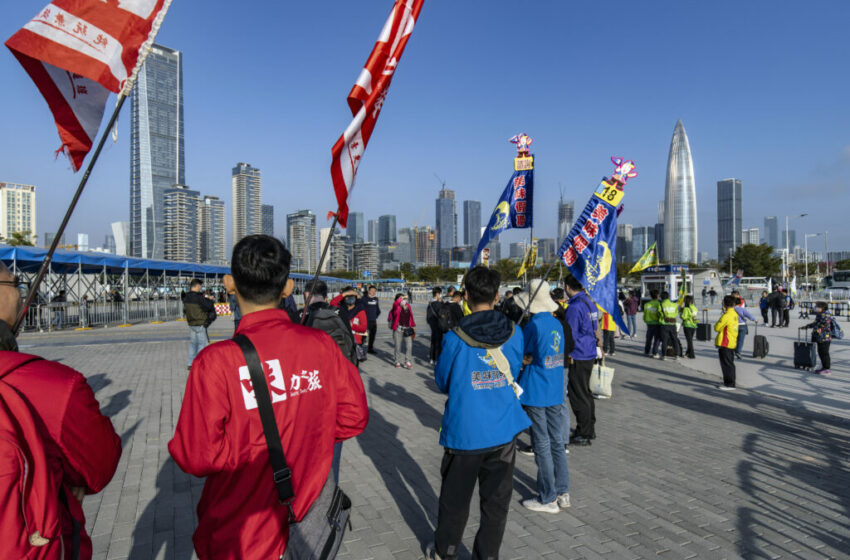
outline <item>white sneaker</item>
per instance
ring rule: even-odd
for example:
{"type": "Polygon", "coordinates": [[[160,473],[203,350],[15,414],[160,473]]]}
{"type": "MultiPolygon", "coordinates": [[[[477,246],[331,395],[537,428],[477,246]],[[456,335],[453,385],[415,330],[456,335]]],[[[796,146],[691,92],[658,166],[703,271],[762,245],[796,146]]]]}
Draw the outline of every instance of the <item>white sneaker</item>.
{"type": "Polygon", "coordinates": [[[546,504],[541,503],[537,498],[531,498],[522,501],[522,506],[532,511],[556,514],[554,513],[559,513],[560,509],[556,500],[546,504]]]}
{"type": "Polygon", "coordinates": [[[440,556],[436,552],[435,543],[431,542],[426,546],[425,553],[425,557],[424,555],[425,560],[442,560],[440,556]]]}
{"type": "Polygon", "coordinates": [[[719,390],[726,391],[735,391],[737,387],[728,386],[720,384],[716,386],[719,390]]]}
{"type": "Polygon", "coordinates": [[[560,509],[565,509],[571,507],[570,499],[570,495],[567,491],[567,493],[559,494],[556,500],[557,504],[560,509]]]}

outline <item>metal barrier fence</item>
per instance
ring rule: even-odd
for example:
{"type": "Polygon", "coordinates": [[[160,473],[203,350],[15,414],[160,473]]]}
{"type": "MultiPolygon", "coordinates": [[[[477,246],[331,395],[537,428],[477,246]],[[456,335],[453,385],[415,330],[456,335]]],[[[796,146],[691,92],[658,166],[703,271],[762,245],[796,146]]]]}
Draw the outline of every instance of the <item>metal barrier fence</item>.
{"type": "Polygon", "coordinates": [[[22,328],[27,331],[48,332],[65,329],[87,328],[155,321],[171,321],[179,319],[183,314],[182,302],[178,300],[161,299],[159,300],[135,300],[127,302],[87,302],[82,304],[74,302],[48,303],[31,306],[28,310],[22,328]]]}

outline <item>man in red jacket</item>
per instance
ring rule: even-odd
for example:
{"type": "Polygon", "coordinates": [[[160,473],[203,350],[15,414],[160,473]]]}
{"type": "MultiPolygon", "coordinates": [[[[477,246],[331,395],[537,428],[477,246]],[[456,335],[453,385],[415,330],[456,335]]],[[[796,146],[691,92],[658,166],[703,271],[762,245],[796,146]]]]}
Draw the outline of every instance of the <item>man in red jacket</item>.
{"type": "Polygon", "coordinates": [[[0,448],[0,557],[47,559],[72,558],[75,542],[79,549],[79,559],[89,559],[92,555],[91,541],[85,530],[85,518],[80,504],[84,495],[101,491],[114,475],[121,453],[121,442],[108,417],[101,414],[99,405],[82,374],[65,365],[18,352],[11,330],[21,304],[18,282],[0,261],[0,394],[5,395],[0,401],[0,432],[17,435],[25,448],[23,458],[7,456],[8,446],[0,448]],[[32,527],[32,516],[41,514],[41,524],[32,527]]]}
{"type": "MultiPolygon", "coordinates": [[[[361,433],[369,421],[365,393],[358,370],[343,355],[331,337],[321,331],[292,323],[285,311],[276,308],[279,300],[289,294],[294,283],[288,279],[291,256],[278,239],[263,235],[252,235],[243,239],[234,247],[231,264],[234,290],[243,315],[236,333],[246,335],[256,348],[266,376],[286,461],[291,471],[295,497],[291,505],[298,520],[302,519],[318,496],[330,472],[335,444],[361,433]]],[[[279,503],[254,391],[244,356],[235,342],[228,340],[209,345],[193,361],[175,434],[168,447],[173,458],[186,473],[207,478],[197,510],[199,523],[192,539],[199,559],[278,559],[284,554],[288,537],[288,507],[279,503]]]]}

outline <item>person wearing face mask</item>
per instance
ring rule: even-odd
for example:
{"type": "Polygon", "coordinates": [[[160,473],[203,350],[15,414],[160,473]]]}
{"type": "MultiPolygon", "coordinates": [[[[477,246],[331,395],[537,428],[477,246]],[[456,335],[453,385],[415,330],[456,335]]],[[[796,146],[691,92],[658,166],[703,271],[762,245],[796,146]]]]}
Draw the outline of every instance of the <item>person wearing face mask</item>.
{"type": "Polygon", "coordinates": [[[415,321],[413,317],[413,313],[407,296],[403,294],[396,298],[390,318],[390,326],[393,331],[395,367],[398,368],[402,367],[401,356],[402,358],[402,344],[405,344],[404,358],[405,356],[404,366],[408,369],[412,369],[412,348],[413,338],[415,334],[415,321]]]}
{"type": "Polygon", "coordinates": [[[350,315],[356,314],[357,311],[363,308],[362,304],[358,300],[358,293],[354,287],[349,285],[343,288],[340,293],[330,301],[330,305],[339,308],[341,317],[346,321],[350,321],[350,315]],[[350,311],[343,301],[345,297],[351,297],[352,295],[355,299],[355,307],[350,311]]]}
{"type": "Polygon", "coordinates": [[[368,324],[366,312],[362,306],[358,306],[358,300],[356,295],[348,295],[343,298],[343,305],[348,313],[349,320],[356,345],[357,356],[360,362],[367,360],[366,351],[364,344],[365,340],[368,336],[367,330],[368,324]]]}

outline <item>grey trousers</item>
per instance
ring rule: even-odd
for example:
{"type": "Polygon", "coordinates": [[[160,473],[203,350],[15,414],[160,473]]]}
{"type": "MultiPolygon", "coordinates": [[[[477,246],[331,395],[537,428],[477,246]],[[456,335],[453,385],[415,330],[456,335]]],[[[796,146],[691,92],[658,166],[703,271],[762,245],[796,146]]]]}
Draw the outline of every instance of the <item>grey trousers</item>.
{"type": "Polygon", "coordinates": [[[394,358],[396,363],[412,362],[412,344],[413,340],[412,337],[404,337],[402,333],[402,327],[400,327],[393,332],[394,348],[394,358]],[[404,354],[405,360],[402,360],[402,344],[406,345],[404,354]]]}

